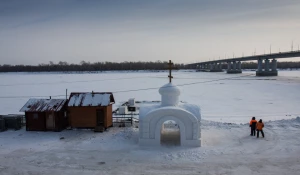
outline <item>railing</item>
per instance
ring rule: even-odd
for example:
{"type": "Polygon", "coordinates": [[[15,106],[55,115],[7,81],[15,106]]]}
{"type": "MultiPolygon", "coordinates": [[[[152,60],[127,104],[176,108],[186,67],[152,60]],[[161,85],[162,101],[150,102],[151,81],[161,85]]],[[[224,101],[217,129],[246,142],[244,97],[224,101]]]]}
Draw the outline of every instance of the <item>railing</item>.
{"type": "Polygon", "coordinates": [[[130,124],[132,127],[133,123],[133,120],[137,120],[138,122],[138,118],[135,118],[134,115],[139,115],[137,114],[124,114],[120,115],[116,116],[118,117],[114,116],[112,117],[113,121],[113,124],[121,124],[118,126],[125,126],[126,124],[130,124]]]}
{"type": "Polygon", "coordinates": [[[5,123],[2,123],[1,128],[0,127],[1,131],[8,129],[9,128],[11,128],[17,130],[21,129],[22,127],[26,125],[25,115],[24,117],[24,115],[16,114],[9,114],[7,115],[0,115],[0,119],[5,123]]]}

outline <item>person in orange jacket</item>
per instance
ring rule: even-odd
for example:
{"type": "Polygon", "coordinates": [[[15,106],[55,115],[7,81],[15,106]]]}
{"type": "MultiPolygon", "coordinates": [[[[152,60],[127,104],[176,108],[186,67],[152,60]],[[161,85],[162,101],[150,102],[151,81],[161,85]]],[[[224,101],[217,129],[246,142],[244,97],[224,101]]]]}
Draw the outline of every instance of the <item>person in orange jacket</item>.
{"type": "Polygon", "coordinates": [[[249,135],[254,136],[255,136],[255,133],[257,121],[256,122],[255,117],[252,117],[252,120],[250,122],[249,127],[251,127],[251,134],[249,135]]]}
{"type": "Polygon", "coordinates": [[[262,121],[262,120],[261,118],[257,124],[256,123],[257,133],[257,138],[259,138],[259,132],[263,133],[262,134],[263,139],[264,138],[264,134],[263,130],[264,124],[262,121]]]}

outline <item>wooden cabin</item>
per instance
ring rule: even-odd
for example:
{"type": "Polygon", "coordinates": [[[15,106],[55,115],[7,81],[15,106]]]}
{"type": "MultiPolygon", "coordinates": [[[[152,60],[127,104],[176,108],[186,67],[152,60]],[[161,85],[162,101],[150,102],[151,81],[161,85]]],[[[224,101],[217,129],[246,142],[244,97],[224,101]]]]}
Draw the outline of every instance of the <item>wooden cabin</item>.
{"type": "Polygon", "coordinates": [[[72,128],[93,128],[97,131],[101,132],[109,127],[113,126],[112,119],[112,106],[115,102],[112,92],[83,92],[81,93],[71,93],[70,96],[68,106],[68,111],[69,123],[72,128]]]}
{"type": "Polygon", "coordinates": [[[60,131],[64,129],[68,126],[67,111],[67,100],[65,99],[29,99],[25,105],[21,108],[20,112],[25,112],[26,126],[26,130],[29,131],[60,131]]]}

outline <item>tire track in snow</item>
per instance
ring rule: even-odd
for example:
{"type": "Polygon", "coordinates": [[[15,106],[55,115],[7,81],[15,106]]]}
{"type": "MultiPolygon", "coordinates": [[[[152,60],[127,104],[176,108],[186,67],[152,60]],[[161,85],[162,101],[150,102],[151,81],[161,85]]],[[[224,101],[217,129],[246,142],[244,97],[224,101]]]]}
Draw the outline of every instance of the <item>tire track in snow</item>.
{"type": "MultiPolygon", "coordinates": [[[[264,129],[265,138],[263,138],[263,140],[258,140],[261,141],[265,141],[265,143],[259,144],[259,146],[255,152],[253,153],[256,154],[265,153],[269,152],[268,153],[272,152],[276,150],[276,146],[278,145],[280,141],[279,138],[278,133],[275,132],[274,129],[270,128],[265,128],[267,129],[264,129]],[[266,132],[266,131],[270,131],[271,132],[266,132]],[[266,135],[267,134],[269,135],[266,135]]],[[[262,138],[259,138],[257,139],[261,139],[262,138]]]]}

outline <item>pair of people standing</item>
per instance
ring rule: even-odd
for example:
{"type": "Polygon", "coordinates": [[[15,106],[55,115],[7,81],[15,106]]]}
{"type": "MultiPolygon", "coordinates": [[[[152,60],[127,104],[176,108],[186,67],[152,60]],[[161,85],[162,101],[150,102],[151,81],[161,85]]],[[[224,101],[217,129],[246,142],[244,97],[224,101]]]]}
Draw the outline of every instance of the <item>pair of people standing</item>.
{"type": "Polygon", "coordinates": [[[255,118],[254,116],[250,122],[250,125],[249,125],[251,128],[251,134],[249,135],[254,136],[256,135],[255,132],[257,131],[257,138],[259,137],[259,133],[260,131],[262,135],[264,138],[263,126],[264,128],[264,123],[263,123],[261,118],[258,123],[255,119],[255,118]]]}

